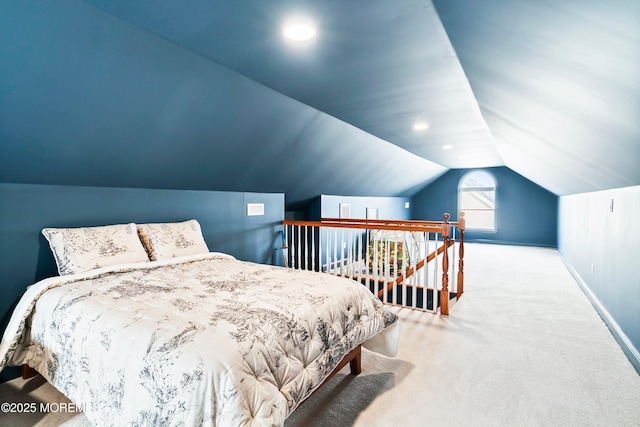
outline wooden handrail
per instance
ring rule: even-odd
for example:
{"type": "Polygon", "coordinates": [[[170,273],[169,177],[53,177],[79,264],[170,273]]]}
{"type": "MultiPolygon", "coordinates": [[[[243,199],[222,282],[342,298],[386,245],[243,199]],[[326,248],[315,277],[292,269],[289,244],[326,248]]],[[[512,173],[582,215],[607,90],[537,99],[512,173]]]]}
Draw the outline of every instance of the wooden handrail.
{"type": "Polygon", "coordinates": [[[321,221],[309,221],[287,220],[282,221],[283,225],[307,226],[318,227],[344,228],[359,229],[374,229],[379,230],[402,231],[440,233],[442,229],[442,223],[434,222],[424,222],[429,225],[422,225],[423,222],[416,222],[403,225],[401,221],[385,221],[377,220],[377,222],[371,222],[374,220],[357,220],[351,219],[347,221],[342,219],[338,220],[324,219],[321,221]]]}
{"type": "MultiPolygon", "coordinates": [[[[445,249],[445,245],[443,244],[430,254],[426,258],[426,262],[424,258],[416,264],[415,269],[412,267],[406,268],[405,275],[401,275],[395,280],[387,283],[387,291],[391,291],[395,285],[399,285],[405,280],[424,267],[430,262],[434,260],[437,256],[443,253],[445,249]]],[[[381,289],[378,293],[378,297],[381,298],[384,293],[384,289],[381,289]]],[[[448,243],[447,249],[456,242],[451,239],[448,243]]]]}
{"type": "MultiPolygon", "coordinates": [[[[436,293],[438,294],[440,313],[448,316],[450,299],[449,284],[449,272],[450,262],[448,249],[458,241],[459,245],[458,267],[457,278],[455,275],[455,266],[451,264],[452,272],[452,279],[458,278],[454,283],[456,287],[455,292],[458,300],[464,291],[464,246],[465,216],[464,212],[460,212],[458,222],[449,222],[450,214],[444,213],[442,221],[402,220],[369,219],[355,218],[323,218],[319,221],[293,220],[283,220],[284,231],[283,238],[283,249],[288,247],[286,240],[288,226],[295,227],[291,229],[293,234],[297,228],[298,242],[300,244],[301,227],[305,227],[306,237],[306,227],[331,229],[348,229],[396,231],[414,233],[425,233],[425,236],[415,235],[411,239],[429,239],[428,233],[434,233],[442,236],[442,245],[437,248],[424,259],[419,259],[415,265],[402,267],[400,262],[396,265],[394,260],[394,269],[402,275],[390,278],[388,270],[383,280],[378,280],[377,276],[372,279],[378,283],[376,287],[382,285],[383,289],[377,290],[378,298],[387,298],[387,292],[392,291],[397,286],[404,285],[409,277],[413,276],[442,254],[442,274],[440,291],[436,285],[433,289],[433,311],[436,311],[436,293]],[[451,227],[457,228],[458,232],[453,235],[451,227]]],[[[311,250],[307,247],[296,250],[298,257],[299,268],[307,269],[307,260],[311,259],[311,269],[315,269],[314,241],[315,231],[311,235],[311,250]]],[[[343,253],[345,245],[343,232],[342,237],[343,243],[340,252],[340,262],[345,258],[343,253]]],[[[358,240],[358,248],[353,251],[361,251],[362,245],[362,240],[358,240]]],[[[327,248],[327,269],[331,258],[327,248]]],[[[356,239],[362,239],[362,233],[355,233],[356,239]]],[[[316,243],[322,241],[323,234],[320,234],[316,243]]],[[[393,293],[393,304],[396,304],[396,297],[393,293]]],[[[426,297],[423,303],[425,310],[427,305],[426,297]]],[[[351,260],[351,248],[347,257],[351,260]]],[[[349,271],[348,277],[355,279],[349,271]]],[[[414,288],[414,295],[413,300],[417,299],[414,288]]],[[[349,242],[352,236],[350,232],[348,238],[349,242]]],[[[335,257],[337,245],[333,250],[335,257]]],[[[339,274],[342,275],[342,263],[339,274]]],[[[416,308],[415,300],[412,307],[416,308]]],[[[308,236],[303,239],[307,242],[308,236]]],[[[356,276],[362,279],[362,275],[356,276]]],[[[403,302],[405,297],[403,293],[403,302]]]]}
{"type": "MultiPolygon", "coordinates": [[[[404,225],[408,224],[412,225],[435,226],[440,227],[443,221],[412,220],[397,220],[375,219],[349,218],[322,218],[320,222],[357,223],[380,224],[385,224],[398,225],[396,224],[404,225]]],[[[459,224],[456,222],[449,222],[449,224],[453,226],[457,226],[459,224]]]]}

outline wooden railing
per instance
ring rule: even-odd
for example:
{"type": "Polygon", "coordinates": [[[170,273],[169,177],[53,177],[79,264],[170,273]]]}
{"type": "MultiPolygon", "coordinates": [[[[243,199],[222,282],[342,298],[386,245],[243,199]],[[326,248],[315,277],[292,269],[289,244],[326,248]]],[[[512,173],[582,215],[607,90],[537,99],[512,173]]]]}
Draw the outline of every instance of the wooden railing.
{"type": "Polygon", "coordinates": [[[385,303],[423,310],[448,314],[450,302],[459,299],[464,291],[464,213],[460,212],[459,222],[449,222],[450,214],[443,214],[443,221],[412,221],[326,218],[319,221],[301,221],[285,220],[283,245],[285,266],[291,268],[318,271],[350,278],[364,284],[385,303]],[[455,272],[456,263],[448,261],[457,259],[458,272],[455,272]]]}

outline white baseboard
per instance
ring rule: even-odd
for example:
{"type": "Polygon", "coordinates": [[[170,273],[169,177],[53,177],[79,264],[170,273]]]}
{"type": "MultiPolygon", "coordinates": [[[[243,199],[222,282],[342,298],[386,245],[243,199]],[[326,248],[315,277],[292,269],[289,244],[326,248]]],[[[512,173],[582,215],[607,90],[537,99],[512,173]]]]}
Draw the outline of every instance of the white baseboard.
{"type": "Polygon", "coordinates": [[[577,282],[579,286],[590,301],[613,335],[627,357],[635,369],[640,375],[640,353],[622,330],[615,320],[603,305],[574,268],[568,263],[564,257],[560,254],[561,258],[571,274],[577,282]]]}

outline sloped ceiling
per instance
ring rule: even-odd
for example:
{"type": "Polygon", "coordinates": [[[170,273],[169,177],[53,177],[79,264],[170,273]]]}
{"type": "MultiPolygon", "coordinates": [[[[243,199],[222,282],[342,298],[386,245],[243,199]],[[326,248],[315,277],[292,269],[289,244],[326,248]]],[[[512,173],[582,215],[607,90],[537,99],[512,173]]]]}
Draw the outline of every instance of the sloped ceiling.
{"type": "Polygon", "coordinates": [[[448,168],[487,166],[496,166],[504,164],[479,110],[468,82],[451,46],[433,5],[424,1],[355,1],[333,0],[316,1],[282,0],[223,1],[193,0],[187,3],[168,0],[155,1],[151,7],[146,0],[85,0],[97,7],[213,61],[380,138],[448,168]],[[287,43],[282,36],[282,27],[287,21],[304,18],[313,21],[318,28],[319,37],[309,44],[287,43]],[[429,122],[428,132],[415,132],[412,125],[419,121],[429,122]],[[444,145],[452,145],[451,150],[443,150],[444,145]]]}
{"type": "Polygon", "coordinates": [[[152,188],[197,189],[285,193],[289,210],[320,194],[376,195],[381,196],[409,195],[446,171],[445,167],[400,148],[354,126],[260,84],[183,47],[79,1],[44,3],[30,0],[0,3],[0,182],[152,188]]]}
{"type": "Polygon", "coordinates": [[[289,208],[319,194],[410,195],[449,169],[505,165],[558,195],[640,184],[640,35],[639,1],[449,0],[344,1],[238,0],[69,0],[54,2],[0,0],[0,181],[90,185],[285,192],[289,208]],[[298,15],[317,23],[318,37],[306,45],[286,43],[280,35],[283,23],[298,15]],[[419,133],[412,129],[415,121],[429,122],[429,129],[419,133]]]}
{"type": "Polygon", "coordinates": [[[640,2],[635,0],[491,0],[487,1],[451,0],[433,0],[472,87],[481,110],[507,167],[559,195],[577,193],[640,184],[640,2]]]}

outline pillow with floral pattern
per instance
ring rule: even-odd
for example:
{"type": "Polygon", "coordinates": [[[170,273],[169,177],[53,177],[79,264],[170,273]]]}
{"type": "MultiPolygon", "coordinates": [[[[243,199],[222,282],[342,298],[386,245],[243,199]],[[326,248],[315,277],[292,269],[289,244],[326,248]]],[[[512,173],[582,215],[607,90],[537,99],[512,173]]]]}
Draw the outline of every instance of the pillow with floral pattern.
{"type": "Polygon", "coordinates": [[[60,275],[76,274],[102,267],[120,264],[146,262],[150,260],[138,236],[136,227],[134,223],[93,227],[71,228],[43,228],[42,233],[48,241],[54,257],[60,275]]]}
{"type": "Polygon", "coordinates": [[[159,260],[181,256],[205,253],[209,252],[208,247],[203,237],[200,225],[197,220],[193,219],[184,222],[143,224],[138,224],[137,229],[141,240],[149,256],[152,261],[159,260]]]}

